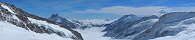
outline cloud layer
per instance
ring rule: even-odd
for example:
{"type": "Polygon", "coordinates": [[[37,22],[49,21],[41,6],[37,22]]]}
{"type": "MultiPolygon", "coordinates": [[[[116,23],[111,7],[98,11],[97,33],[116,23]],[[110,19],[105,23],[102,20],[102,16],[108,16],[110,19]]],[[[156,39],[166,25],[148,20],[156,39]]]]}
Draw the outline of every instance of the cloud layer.
{"type": "Polygon", "coordinates": [[[98,9],[89,9],[77,11],[73,11],[73,12],[80,13],[102,13],[113,14],[117,14],[124,15],[131,14],[145,16],[157,14],[159,11],[164,10],[168,12],[175,12],[180,11],[178,12],[191,11],[195,11],[195,7],[173,7],[159,6],[152,6],[140,7],[136,7],[122,6],[114,6],[110,7],[106,7],[98,9]]]}

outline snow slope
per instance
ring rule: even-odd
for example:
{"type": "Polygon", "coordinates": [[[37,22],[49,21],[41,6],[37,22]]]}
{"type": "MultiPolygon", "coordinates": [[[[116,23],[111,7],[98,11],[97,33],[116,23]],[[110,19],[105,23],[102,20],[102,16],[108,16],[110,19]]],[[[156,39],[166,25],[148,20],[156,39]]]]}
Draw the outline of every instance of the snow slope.
{"type": "Polygon", "coordinates": [[[85,40],[130,40],[128,39],[115,39],[110,37],[106,37],[102,36],[107,32],[100,32],[106,28],[104,27],[90,27],[92,28],[87,28],[83,30],[84,29],[73,29],[75,30],[82,34],[82,35],[84,39],[85,40]]]}
{"type": "Polygon", "coordinates": [[[60,26],[48,23],[45,21],[38,20],[30,18],[28,18],[31,22],[36,24],[40,26],[42,26],[42,25],[46,27],[47,28],[48,28],[62,32],[64,32],[67,37],[70,37],[75,36],[68,30],[60,27],[60,26]]]}
{"type": "Polygon", "coordinates": [[[74,29],[77,31],[80,33],[81,33],[82,37],[83,35],[84,40],[111,40],[111,38],[109,37],[103,37],[102,35],[106,33],[107,32],[100,32],[104,29],[106,28],[104,27],[90,27],[92,28],[83,29],[85,30],[81,29],[74,29]]]}
{"type": "Polygon", "coordinates": [[[55,34],[51,34],[41,33],[36,33],[32,31],[29,30],[29,31],[25,29],[12,24],[8,22],[6,22],[0,21],[0,31],[1,29],[0,33],[0,37],[1,35],[0,40],[73,40],[70,38],[64,38],[59,36],[55,34]]]}

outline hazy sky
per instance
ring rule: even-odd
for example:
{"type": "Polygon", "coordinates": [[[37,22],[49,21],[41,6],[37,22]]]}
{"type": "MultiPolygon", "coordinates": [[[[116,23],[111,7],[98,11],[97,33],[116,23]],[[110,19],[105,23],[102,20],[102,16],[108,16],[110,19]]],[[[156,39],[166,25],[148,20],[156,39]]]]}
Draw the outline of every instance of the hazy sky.
{"type": "Polygon", "coordinates": [[[119,18],[124,15],[131,14],[133,14],[141,16],[147,16],[152,15],[156,13],[161,10],[164,10],[169,12],[176,11],[195,11],[195,1],[193,0],[0,0],[0,2],[5,2],[13,4],[27,12],[33,14],[38,15],[44,17],[48,17],[52,14],[58,13],[59,14],[64,17],[68,19],[114,19],[119,18]]]}

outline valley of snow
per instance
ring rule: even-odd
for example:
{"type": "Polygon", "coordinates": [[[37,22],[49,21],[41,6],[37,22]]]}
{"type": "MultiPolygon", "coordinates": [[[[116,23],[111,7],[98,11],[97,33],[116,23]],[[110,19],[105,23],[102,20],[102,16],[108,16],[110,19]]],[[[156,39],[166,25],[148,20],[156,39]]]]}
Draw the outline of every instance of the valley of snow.
{"type": "Polygon", "coordinates": [[[100,32],[104,29],[106,28],[104,27],[90,27],[92,28],[83,29],[85,30],[81,29],[74,29],[77,31],[80,33],[81,33],[81,34],[84,39],[85,40],[111,40],[111,38],[109,37],[105,37],[101,36],[103,35],[107,32],[100,32]]]}
{"type": "Polygon", "coordinates": [[[106,28],[107,27],[94,27],[91,25],[101,25],[108,24],[114,21],[111,20],[111,21],[100,19],[85,19],[87,20],[74,20],[71,22],[75,23],[77,23],[74,21],[78,21],[77,22],[78,25],[80,23],[79,27],[80,25],[80,27],[85,26],[91,27],[89,28],[84,29],[80,28],[74,29],[74,30],[79,32],[82,36],[84,39],[85,40],[114,40],[110,37],[103,37],[103,35],[107,32],[100,32],[106,28]]]}
{"type": "Polygon", "coordinates": [[[84,29],[73,29],[79,32],[80,34],[81,32],[81,34],[84,39],[85,40],[125,40],[123,39],[114,39],[110,37],[106,37],[102,36],[107,32],[100,32],[106,28],[104,27],[90,27],[92,28],[87,28],[83,30],[84,29]]]}

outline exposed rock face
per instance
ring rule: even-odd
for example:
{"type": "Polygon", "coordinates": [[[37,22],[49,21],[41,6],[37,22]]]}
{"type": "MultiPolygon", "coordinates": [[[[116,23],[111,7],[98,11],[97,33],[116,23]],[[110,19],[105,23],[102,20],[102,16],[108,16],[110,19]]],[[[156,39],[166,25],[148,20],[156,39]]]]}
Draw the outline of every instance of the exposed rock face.
{"type": "Polygon", "coordinates": [[[25,29],[31,31],[38,33],[44,33],[51,34],[55,34],[61,37],[66,38],[71,38],[75,40],[83,40],[82,36],[80,35],[81,34],[75,31],[70,29],[71,28],[66,28],[65,29],[66,25],[58,25],[62,23],[58,23],[47,19],[48,18],[43,18],[35,15],[29,14],[11,4],[1,2],[0,5],[1,5],[0,8],[0,21],[4,21],[8,22],[17,26],[25,29]],[[49,27],[53,27],[53,26],[49,26],[44,24],[38,23],[34,23],[32,19],[37,20],[35,21],[45,22],[50,25],[55,25],[55,26],[56,27],[60,29],[58,29],[54,28],[47,28],[49,27]],[[67,32],[68,33],[70,33],[70,37],[69,34],[67,36],[67,32]]]}

